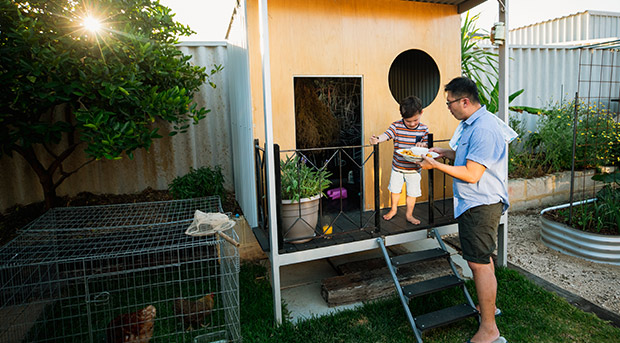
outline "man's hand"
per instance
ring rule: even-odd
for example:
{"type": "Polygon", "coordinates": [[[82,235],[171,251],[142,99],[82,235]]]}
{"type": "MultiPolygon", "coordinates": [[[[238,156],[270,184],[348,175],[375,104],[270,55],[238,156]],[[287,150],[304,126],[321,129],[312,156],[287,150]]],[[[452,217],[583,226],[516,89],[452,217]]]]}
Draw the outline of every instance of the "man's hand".
{"type": "Polygon", "coordinates": [[[421,167],[423,169],[434,169],[437,165],[439,162],[432,158],[428,156],[424,155],[422,155],[423,160],[418,163],[421,167]]]}
{"type": "Polygon", "coordinates": [[[438,153],[439,155],[439,157],[444,157],[454,161],[455,158],[455,151],[451,149],[447,148],[432,147],[434,148],[430,148],[429,151],[438,153]]]}

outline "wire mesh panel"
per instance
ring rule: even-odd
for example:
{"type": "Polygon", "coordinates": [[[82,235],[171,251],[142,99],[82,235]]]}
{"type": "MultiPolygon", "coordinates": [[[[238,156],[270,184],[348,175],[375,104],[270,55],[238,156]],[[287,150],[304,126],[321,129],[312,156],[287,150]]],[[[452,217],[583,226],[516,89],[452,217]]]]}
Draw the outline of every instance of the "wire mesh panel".
{"type": "MultiPolygon", "coordinates": [[[[16,238],[0,249],[0,342],[240,342],[238,286],[239,258],[237,247],[214,236],[189,236],[184,233],[192,222],[195,210],[206,212],[222,212],[219,197],[131,204],[52,209],[20,231],[16,238]]],[[[237,240],[235,232],[231,229],[227,234],[237,240]]]]}
{"type": "Polygon", "coordinates": [[[620,164],[620,49],[619,40],[580,48],[578,91],[574,104],[573,122],[566,125],[573,125],[573,169],[585,169],[596,168],[601,175],[592,176],[584,173],[578,178],[574,172],[572,178],[571,199],[568,220],[569,224],[583,229],[590,228],[600,233],[607,232],[618,233],[618,203],[620,199],[618,171],[620,164]],[[590,199],[588,204],[579,204],[573,207],[573,200],[590,199]],[[604,185],[595,183],[594,180],[601,181],[604,185]],[[576,221],[574,214],[579,214],[576,221]],[[578,213],[572,211],[578,208],[578,213]]]}

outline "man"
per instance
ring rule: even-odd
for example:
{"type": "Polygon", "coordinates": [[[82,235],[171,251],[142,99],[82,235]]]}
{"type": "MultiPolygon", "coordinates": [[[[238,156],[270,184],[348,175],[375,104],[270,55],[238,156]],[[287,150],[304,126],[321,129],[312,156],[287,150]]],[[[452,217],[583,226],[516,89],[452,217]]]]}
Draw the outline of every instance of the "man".
{"type": "Polygon", "coordinates": [[[494,266],[491,256],[496,247],[497,230],[502,213],[509,207],[507,187],[507,165],[508,151],[501,125],[494,116],[480,104],[476,84],[466,77],[456,77],[445,86],[446,104],[454,117],[461,121],[451,141],[451,148],[434,148],[430,149],[454,161],[454,165],[445,164],[425,156],[421,164],[422,169],[437,169],[453,177],[454,207],[454,216],[457,220],[463,256],[472,270],[480,307],[481,322],[478,330],[468,343],[498,343],[506,341],[500,334],[495,321],[495,306],[497,283],[494,272],[494,266]]]}

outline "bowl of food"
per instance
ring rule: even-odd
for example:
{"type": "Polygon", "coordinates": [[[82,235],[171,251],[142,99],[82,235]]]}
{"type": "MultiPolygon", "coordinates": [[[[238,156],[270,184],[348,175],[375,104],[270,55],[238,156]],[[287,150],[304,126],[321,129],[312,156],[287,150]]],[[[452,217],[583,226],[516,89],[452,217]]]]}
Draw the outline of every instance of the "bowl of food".
{"type": "Polygon", "coordinates": [[[420,147],[413,147],[405,149],[400,149],[396,151],[399,154],[406,160],[410,162],[419,162],[423,160],[422,156],[426,155],[427,157],[435,158],[439,157],[439,154],[435,152],[430,152],[428,148],[420,147]]]}

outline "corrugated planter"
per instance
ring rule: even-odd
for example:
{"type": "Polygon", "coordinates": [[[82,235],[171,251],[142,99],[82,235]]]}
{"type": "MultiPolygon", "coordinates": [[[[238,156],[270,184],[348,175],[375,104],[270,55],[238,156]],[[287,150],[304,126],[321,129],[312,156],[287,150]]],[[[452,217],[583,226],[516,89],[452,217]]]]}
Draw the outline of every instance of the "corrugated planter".
{"type": "Polygon", "coordinates": [[[317,226],[321,193],[313,197],[300,199],[300,201],[288,200],[282,200],[282,209],[281,213],[282,219],[282,226],[285,231],[284,237],[286,240],[293,239],[298,239],[290,242],[291,243],[304,243],[310,241],[315,235],[315,227],[317,226]]]}
{"type": "MultiPolygon", "coordinates": [[[[579,257],[594,262],[620,265],[620,236],[606,235],[597,234],[575,229],[564,224],[556,222],[547,218],[543,215],[545,212],[568,207],[569,203],[561,205],[547,208],[541,211],[540,219],[541,223],[541,241],[548,247],[568,255],[579,257]]],[[[594,201],[594,199],[583,201],[572,203],[578,205],[594,201]]]]}

